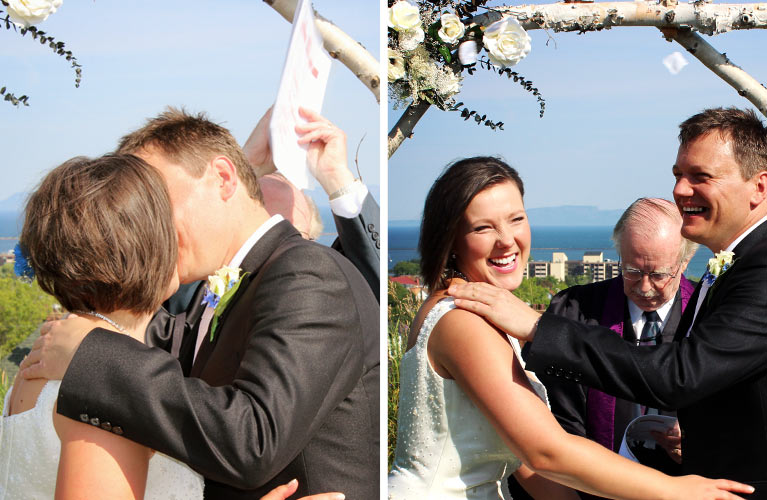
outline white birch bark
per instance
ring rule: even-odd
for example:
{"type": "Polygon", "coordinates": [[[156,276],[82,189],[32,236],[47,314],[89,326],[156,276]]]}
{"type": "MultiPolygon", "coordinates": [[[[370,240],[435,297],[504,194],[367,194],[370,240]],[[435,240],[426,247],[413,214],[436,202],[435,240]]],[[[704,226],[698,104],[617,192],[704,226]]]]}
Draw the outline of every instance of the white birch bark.
{"type": "MultiPolygon", "coordinates": [[[[360,44],[331,22],[315,12],[317,28],[322,35],[325,48],[333,58],[337,59],[356,75],[360,81],[372,92],[376,99],[380,104],[380,89],[381,85],[380,72],[380,65],[377,59],[372,55],[360,44]]],[[[293,21],[297,0],[264,0],[265,3],[273,8],[289,22],[293,21]]]]}
{"type": "MultiPolygon", "coordinates": [[[[506,16],[514,16],[526,30],[543,29],[555,31],[599,31],[615,27],[632,26],[657,27],[669,38],[678,42],[710,69],[756,106],[767,117],[767,90],[745,71],[734,64],[725,56],[717,51],[696,32],[713,35],[739,29],[767,29],[767,3],[715,4],[700,2],[679,4],[676,0],[664,0],[660,3],[640,0],[632,2],[582,2],[498,7],[472,18],[471,23],[486,26],[506,16]]],[[[417,118],[401,119],[389,134],[389,158],[394,153],[404,139],[412,134],[413,128],[428,107],[428,103],[426,108],[419,108],[417,118]]]]}
{"type": "Polygon", "coordinates": [[[515,17],[526,30],[539,29],[549,29],[555,31],[594,31],[620,26],[642,26],[690,28],[705,34],[720,34],[735,29],[767,28],[767,3],[717,4],[700,2],[690,3],[678,3],[674,0],[667,0],[661,3],[650,1],[584,3],[561,3],[538,5],[504,6],[474,17],[472,21],[479,25],[485,26],[508,15],[515,17]]]}

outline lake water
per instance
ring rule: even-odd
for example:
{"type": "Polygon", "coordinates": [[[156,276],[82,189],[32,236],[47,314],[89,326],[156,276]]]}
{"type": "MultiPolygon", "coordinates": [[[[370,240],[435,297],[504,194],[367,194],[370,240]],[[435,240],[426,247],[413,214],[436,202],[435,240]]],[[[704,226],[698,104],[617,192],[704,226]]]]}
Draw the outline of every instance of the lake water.
{"type": "MultiPolygon", "coordinates": [[[[554,252],[564,252],[570,260],[581,260],[586,251],[602,251],[604,259],[619,260],[611,239],[613,226],[540,226],[531,228],[532,237],[531,260],[550,261],[554,252]]],[[[389,252],[388,269],[392,269],[397,262],[419,258],[417,247],[419,227],[410,227],[398,226],[390,224],[388,233],[389,239],[389,252]]],[[[693,258],[685,275],[699,277],[705,272],[708,259],[713,256],[712,252],[704,247],[700,247],[693,258]]]]}

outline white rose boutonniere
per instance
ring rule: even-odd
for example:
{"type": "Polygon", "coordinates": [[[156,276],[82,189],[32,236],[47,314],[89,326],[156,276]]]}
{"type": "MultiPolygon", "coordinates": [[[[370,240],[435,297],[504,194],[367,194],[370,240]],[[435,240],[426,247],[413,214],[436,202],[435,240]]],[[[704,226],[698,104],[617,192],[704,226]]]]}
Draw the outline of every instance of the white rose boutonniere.
{"type": "Polygon", "coordinates": [[[206,290],[202,302],[215,310],[214,315],[211,321],[210,332],[210,341],[213,341],[219,318],[239,287],[247,273],[240,274],[242,269],[224,266],[212,275],[208,276],[208,281],[206,285],[206,290]]]}
{"type": "Polygon", "coordinates": [[[734,261],[734,252],[730,251],[722,251],[715,254],[713,258],[709,259],[706,273],[704,274],[702,278],[709,286],[713,285],[714,281],[731,267],[734,261]]]}
{"type": "Polygon", "coordinates": [[[451,44],[455,43],[463,37],[465,33],[465,26],[457,15],[449,13],[442,13],[440,20],[441,27],[438,31],[438,35],[441,40],[447,44],[451,44]]]}
{"type": "Polygon", "coordinates": [[[503,68],[515,65],[522,59],[528,55],[531,49],[531,40],[529,36],[515,18],[511,17],[507,17],[492,24],[486,28],[483,37],[483,43],[488,53],[490,61],[496,66],[503,68]]]}
{"type": "Polygon", "coordinates": [[[6,0],[8,15],[17,27],[22,28],[26,28],[32,25],[40,23],[46,20],[50,14],[55,13],[57,9],[61,6],[63,0],[6,0]]]}

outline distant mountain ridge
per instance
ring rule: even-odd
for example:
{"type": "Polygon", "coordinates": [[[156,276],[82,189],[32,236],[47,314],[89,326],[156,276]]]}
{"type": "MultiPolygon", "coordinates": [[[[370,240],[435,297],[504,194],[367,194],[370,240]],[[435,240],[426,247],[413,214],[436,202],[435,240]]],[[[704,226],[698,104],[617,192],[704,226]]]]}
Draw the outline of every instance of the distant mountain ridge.
{"type": "MultiPolygon", "coordinates": [[[[613,226],[625,209],[601,209],[595,206],[564,205],[562,206],[531,208],[527,210],[529,221],[532,226],[613,226]]],[[[420,225],[420,220],[389,220],[390,226],[409,227],[420,225]]]]}
{"type": "Polygon", "coordinates": [[[7,212],[18,213],[22,211],[28,197],[28,193],[21,192],[12,195],[4,200],[0,200],[0,212],[7,212]]]}

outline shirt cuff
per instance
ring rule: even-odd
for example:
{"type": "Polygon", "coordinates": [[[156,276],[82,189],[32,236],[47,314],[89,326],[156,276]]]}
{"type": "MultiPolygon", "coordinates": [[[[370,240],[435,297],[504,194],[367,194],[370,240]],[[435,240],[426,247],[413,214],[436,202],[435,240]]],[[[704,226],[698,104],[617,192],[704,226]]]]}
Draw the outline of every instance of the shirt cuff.
{"type": "Polygon", "coordinates": [[[347,192],[329,202],[331,210],[335,215],[345,218],[356,218],[361,212],[364,201],[368,194],[368,188],[356,179],[352,184],[344,188],[347,192]]]}

